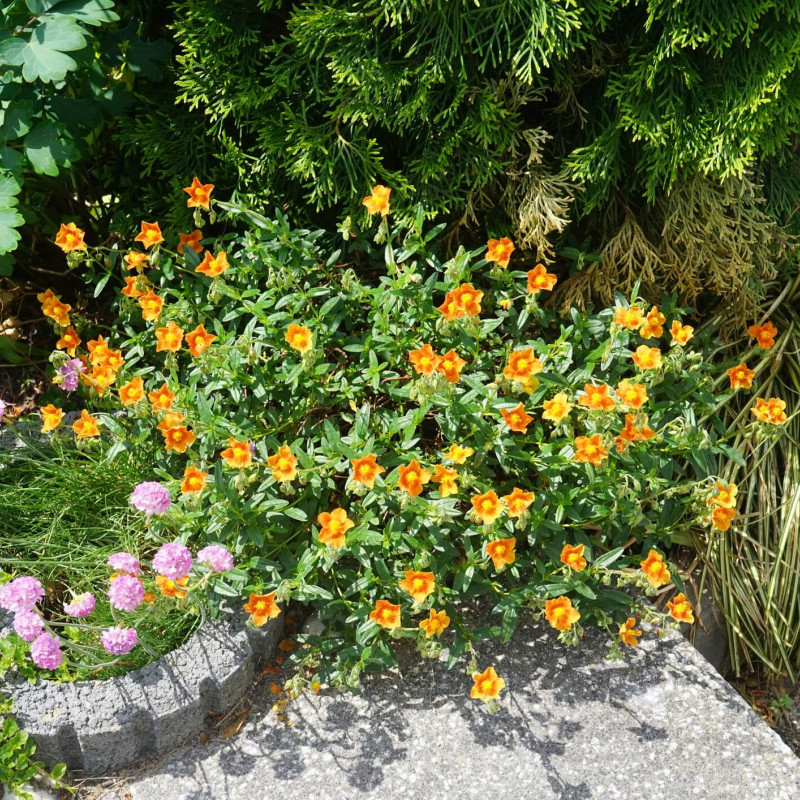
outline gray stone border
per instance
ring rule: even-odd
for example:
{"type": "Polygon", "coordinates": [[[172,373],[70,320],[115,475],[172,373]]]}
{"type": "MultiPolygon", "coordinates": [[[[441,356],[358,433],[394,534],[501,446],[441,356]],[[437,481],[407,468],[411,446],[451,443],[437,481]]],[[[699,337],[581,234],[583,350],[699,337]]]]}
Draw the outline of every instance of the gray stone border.
{"type": "Polygon", "coordinates": [[[30,734],[37,746],[36,757],[50,767],[59,762],[88,776],[98,776],[109,770],[129,766],[149,756],[159,756],[197,739],[203,730],[209,713],[223,714],[233,707],[249,688],[258,666],[273,655],[283,632],[283,613],[258,630],[245,626],[246,617],[238,613],[231,618],[207,622],[181,647],[146,666],[122,676],[105,680],[64,683],[41,681],[34,684],[17,680],[0,685],[0,691],[13,700],[13,714],[20,726],[30,734]]]}

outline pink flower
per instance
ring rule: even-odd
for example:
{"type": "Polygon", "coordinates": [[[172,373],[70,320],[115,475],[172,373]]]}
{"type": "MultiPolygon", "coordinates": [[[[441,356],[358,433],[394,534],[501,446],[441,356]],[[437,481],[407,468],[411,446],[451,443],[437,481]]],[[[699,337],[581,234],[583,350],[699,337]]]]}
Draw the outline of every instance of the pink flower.
{"type": "Polygon", "coordinates": [[[48,632],[43,632],[34,640],[30,646],[30,651],[31,657],[35,665],[40,668],[46,670],[56,670],[63,662],[63,653],[61,652],[59,640],[48,632]]]}
{"type": "Polygon", "coordinates": [[[12,612],[29,611],[44,597],[44,590],[41,583],[35,578],[28,576],[21,576],[11,581],[0,588],[0,607],[12,612]]]}
{"type": "Polygon", "coordinates": [[[145,593],[144,586],[138,578],[127,574],[119,577],[112,581],[108,593],[109,601],[111,606],[116,609],[129,612],[133,611],[143,602],[145,593]]]}
{"type": "Polygon", "coordinates": [[[131,651],[136,645],[138,641],[138,635],[136,629],[132,628],[110,628],[101,635],[101,643],[106,651],[113,655],[124,655],[131,651]]]}
{"type": "Polygon", "coordinates": [[[32,611],[20,611],[15,614],[13,621],[13,627],[16,633],[27,642],[32,642],[42,633],[44,629],[41,617],[32,611]]]}
{"type": "Polygon", "coordinates": [[[110,555],[107,561],[108,566],[118,572],[125,573],[135,576],[139,575],[141,571],[140,565],[137,558],[130,554],[124,551],[110,555]]]}
{"type": "Polygon", "coordinates": [[[178,543],[168,543],[161,546],[152,560],[152,567],[158,573],[171,580],[177,580],[184,577],[190,572],[193,563],[191,553],[185,546],[178,543]]]}
{"type": "Polygon", "coordinates": [[[2,419],[5,413],[7,407],[7,403],[1,399],[0,400],[0,419],[2,419]]]}
{"type": "Polygon", "coordinates": [[[64,605],[63,611],[66,615],[78,618],[87,617],[94,611],[96,603],[95,597],[90,591],[74,597],[73,601],[64,605]]]}
{"type": "Polygon", "coordinates": [[[157,482],[150,481],[140,483],[135,487],[130,499],[131,504],[137,509],[144,512],[148,516],[155,514],[162,514],[166,512],[171,504],[169,492],[164,486],[157,482]]]}
{"type": "Polygon", "coordinates": [[[197,561],[210,567],[214,572],[219,573],[228,571],[232,569],[234,565],[233,555],[224,547],[220,545],[210,545],[200,550],[197,554],[197,561]]]}

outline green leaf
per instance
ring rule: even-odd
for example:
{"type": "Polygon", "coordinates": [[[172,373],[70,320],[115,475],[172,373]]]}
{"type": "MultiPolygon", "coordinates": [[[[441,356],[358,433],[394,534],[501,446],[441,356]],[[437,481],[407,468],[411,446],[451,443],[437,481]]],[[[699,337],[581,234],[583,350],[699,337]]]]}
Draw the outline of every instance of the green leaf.
{"type": "Polygon", "coordinates": [[[16,229],[25,222],[21,215],[10,209],[4,209],[0,208],[0,254],[4,254],[13,251],[16,247],[21,237],[16,229]]]}
{"type": "Polygon", "coordinates": [[[79,156],[78,150],[70,140],[64,137],[64,131],[51,122],[41,122],[33,128],[29,134],[25,137],[24,144],[25,153],[34,169],[37,173],[53,176],[58,175],[59,167],[69,167],[79,156]]]}
{"type": "Polygon", "coordinates": [[[21,191],[21,186],[12,176],[0,174],[0,208],[8,209],[14,207],[18,204],[17,196],[21,191]]]}
{"type": "Polygon", "coordinates": [[[93,25],[98,25],[119,20],[119,16],[113,11],[114,5],[114,0],[65,0],[56,3],[52,10],[53,14],[70,16],[86,24],[93,25]]]}
{"type": "Polygon", "coordinates": [[[614,563],[621,555],[624,551],[625,547],[619,547],[604,554],[598,558],[593,562],[593,566],[603,568],[607,567],[614,563]]]}
{"type": "Polygon", "coordinates": [[[2,127],[0,125],[0,138],[5,139],[7,141],[15,139],[25,135],[30,130],[33,111],[33,102],[30,100],[13,101],[10,106],[5,110],[2,127]]]}
{"type": "Polygon", "coordinates": [[[29,83],[39,80],[46,82],[63,80],[67,73],[77,68],[77,62],[65,53],[82,49],[86,42],[83,29],[70,18],[58,17],[46,21],[38,25],[31,34],[29,40],[19,37],[10,38],[0,43],[0,63],[22,67],[22,76],[29,83]]]}

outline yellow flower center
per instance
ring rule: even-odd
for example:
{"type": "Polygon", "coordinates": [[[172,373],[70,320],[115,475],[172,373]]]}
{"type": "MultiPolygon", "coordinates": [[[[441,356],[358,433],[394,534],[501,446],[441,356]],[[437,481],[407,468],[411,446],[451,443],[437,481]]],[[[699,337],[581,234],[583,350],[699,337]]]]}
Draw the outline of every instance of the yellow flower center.
{"type": "Polygon", "coordinates": [[[266,602],[262,600],[256,602],[256,610],[258,611],[262,611],[266,610],[267,606],[266,602]]]}
{"type": "Polygon", "coordinates": [[[446,371],[452,371],[455,367],[455,363],[451,360],[448,359],[443,362],[443,366],[446,371]]]}
{"type": "Polygon", "coordinates": [[[419,474],[413,470],[406,473],[406,478],[407,482],[412,483],[419,481],[419,474]]]}
{"type": "Polygon", "coordinates": [[[423,588],[424,582],[423,580],[419,578],[415,578],[412,582],[412,588],[416,591],[417,591],[423,588]]]}
{"type": "Polygon", "coordinates": [[[481,509],[486,513],[490,513],[493,509],[493,505],[492,501],[487,499],[482,501],[481,505],[481,509]]]}
{"type": "Polygon", "coordinates": [[[280,470],[285,471],[289,469],[290,465],[289,459],[285,457],[280,457],[277,463],[280,470]]]}
{"type": "Polygon", "coordinates": [[[392,609],[384,608],[380,613],[381,619],[385,621],[389,621],[393,615],[392,609]]]}
{"type": "Polygon", "coordinates": [[[431,366],[432,362],[431,358],[427,356],[423,356],[422,358],[421,356],[420,363],[421,367],[426,368],[430,366],[431,366]]]}

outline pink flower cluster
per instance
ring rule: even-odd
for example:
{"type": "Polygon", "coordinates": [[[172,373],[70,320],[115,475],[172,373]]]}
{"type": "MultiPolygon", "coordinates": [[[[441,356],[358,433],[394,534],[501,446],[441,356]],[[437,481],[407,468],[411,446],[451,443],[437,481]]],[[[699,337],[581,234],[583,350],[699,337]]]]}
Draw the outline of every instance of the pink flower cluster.
{"type": "Polygon", "coordinates": [[[5,584],[0,590],[0,607],[14,613],[13,628],[24,640],[31,643],[30,650],[32,660],[40,669],[51,670],[57,669],[64,662],[58,639],[44,629],[44,623],[40,615],[35,610],[35,606],[45,595],[44,589],[38,580],[30,576],[21,576],[5,584]]]}
{"type": "Polygon", "coordinates": [[[145,592],[144,586],[139,579],[131,575],[123,574],[116,578],[112,581],[108,591],[109,602],[112,608],[130,613],[138,608],[144,600],[145,592]]]}
{"type": "Polygon", "coordinates": [[[193,564],[191,553],[188,548],[181,544],[172,542],[162,545],[152,559],[152,566],[155,572],[172,580],[177,580],[188,575],[192,568],[193,564]]]}
{"type": "Polygon", "coordinates": [[[209,545],[197,552],[197,559],[198,563],[207,565],[213,572],[217,573],[226,572],[233,569],[234,563],[232,554],[224,547],[220,545],[209,545]]]}
{"type": "Polygon", "coordinates": [[[154,514],[163,514],[169,509],[171,502],[169,492],[162,484],[153,481],[141,482],[135,487],[130,499],[131,504],[138,510],[144,512],[148,517],[154,514]]]}

